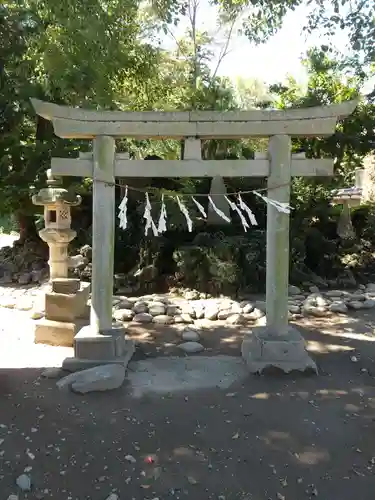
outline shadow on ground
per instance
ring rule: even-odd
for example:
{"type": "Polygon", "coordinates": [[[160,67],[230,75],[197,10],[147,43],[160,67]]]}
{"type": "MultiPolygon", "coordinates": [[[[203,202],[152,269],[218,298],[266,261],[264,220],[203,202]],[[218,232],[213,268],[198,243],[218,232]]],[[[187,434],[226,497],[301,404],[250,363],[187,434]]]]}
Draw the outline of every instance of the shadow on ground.
{"type": "MultiPolygon", "coordinates": [[[[225,390],[217,389],[153,395],[141,398],[132,398],[128,385],[114,392],[81,396],[57,390],[54,380],[41,378],[41,369],[0,369],[0,470],[1,492],[4,497],[17,492],[15,478],[26,471],[31,477],[34,489],[24,498],[37,499],[105,500],[112,491],[122,498],[146,499],[245,500],[321,498],[325,500],[372,500],[375,483],[375,402],[373,315],[357,314],[351,317],[305,320],[299,324],[320,370],[320,376],[292,375],[249,376],[225,390]]],[[[219,334],[207,331],[202,343],[213,346],[212,353],[238,354],[242,334],[236,328],[226,328],[219,334]]],[[[155,332],[155,356],[165,349],[155,332]]]]}

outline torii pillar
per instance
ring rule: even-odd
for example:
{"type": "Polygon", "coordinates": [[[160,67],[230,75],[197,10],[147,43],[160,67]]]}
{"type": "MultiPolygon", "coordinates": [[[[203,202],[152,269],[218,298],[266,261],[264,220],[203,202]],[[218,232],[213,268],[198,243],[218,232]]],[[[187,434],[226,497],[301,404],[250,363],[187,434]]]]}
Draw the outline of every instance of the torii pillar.
{"type": "MultiPolygon", "coordinates": [[[[333,174],[333,159],[312,160],[291,153],[291,137],[321,137],[333,135],[338,119],[344,118],[355,109],[357,102],[353,101],[322,107],[276,111],[257,110],[238,112],[97,112],[71,108],[33,100],[34,108],[39,115],[52,121],[56,135],[63,138],[93,139],[93,154],[83,154],[77,159],[52,159],[52,174],[93,178],[93,263],[91,321],[90,327],[79,332],[75,338],[75,358],[63,364],[66,369],[111,362],[122,362],[132,354],[134,346],[124,340],[124,331],[112,324],[113,242],[115,214],[114,197],[114,179],[118,177],[216,177],[268,177],[268,197],[280,202],[289,203],[291,177],[296,176],[329,176],[333,174]],[[164,138],[183,139],[188,142],[189,154],[185,160],[131,160],[115,153],[115,137],[160,139],[164,138]],[[268,158],[249,160],[201,160],[200,141],[210,139],[239,139],[249,137],[269,137],[268,158]]],[[[294,370],[317,369],[305,350],[305,342],[299,331],[288,324],[289,232],[289,215],[278,211],[273,206],[267,205],[267,281],[266,304],[267,326],[253,328],[249,335],[245,336],[242,346],[242,356],[251,372],[260,372],[267,367],[276,366],[287,372],[294,370]]]]}

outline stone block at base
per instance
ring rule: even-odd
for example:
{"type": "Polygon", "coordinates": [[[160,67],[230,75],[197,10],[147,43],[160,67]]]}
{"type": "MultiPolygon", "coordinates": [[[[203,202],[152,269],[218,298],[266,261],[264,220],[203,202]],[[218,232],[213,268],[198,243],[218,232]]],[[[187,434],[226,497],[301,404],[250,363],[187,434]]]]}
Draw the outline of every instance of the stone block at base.
{"type": "Polygon", "coordinates": [[[96,360],[82,359],[74,357],[69,358],[65,358],[62,364],[62,369],[69,372],[74,372],[92,368],[96,366],[111,364],[120,364],[126,368],[131,359],[133,355],[135,350],[135,345],[133,340],[127,340],[127,349],[124,356],[111,359],[112,360],[106,360],[100,359],[96,360]]]}
{"type": "Polygon", "coordinates": [[[100,365],[107,364],[118,363],[127,365],[131,358],[135,350],[135,345],[134,341],[126,337],[126,329],[122,326],[115,325],[109,330],[104,331],[96,335],[90,325],[82,328],[75,336],[74,341],[74,357],[65,359],[63,363],[63,369],[70,371],[76,371],[100,365]]]}
{"type": "Polygon", "coordinates": [[[49,320],[44,318],[35,322],[34,338],[34,342],[48,345],[57,346],[72,347],[74,343],[74,339],[78,331],[84,326],[84,322],[81,321],[77,322],[64,322],[49,320]]]}
{"type": "Polygon", "coordinates": [[[280,369],[286,373],[296,370],[302,371],[311,370],[317,373],[317,368],[315,363],[309,356],[306,350],[306,345],[305,341],[297,329],[290,326],[286,334],[281,335],[270,326],[259,326],[252,329],[244,338],[241,348],[242,356],[248,367],[251,373],[260,373],[265,369],[274,367],[280,369]]]}

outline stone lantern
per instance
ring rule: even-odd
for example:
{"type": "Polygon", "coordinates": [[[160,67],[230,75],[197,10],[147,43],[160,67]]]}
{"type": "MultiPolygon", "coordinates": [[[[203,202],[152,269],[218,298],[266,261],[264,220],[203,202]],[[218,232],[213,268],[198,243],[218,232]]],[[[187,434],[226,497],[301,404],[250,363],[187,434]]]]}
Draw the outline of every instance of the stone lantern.
{"type": "Polygon", "coordinates": [[[61,179],[53,178],[50,169],[47,172],[47,187],[40,190],[38,194],[33,196],[32,200],[34,204],[44,207],[44,213],[45,227],[39,233],[40,238],[48,244],[49,248],[49,256],[50,278],[51,280],[68,277],[68,265],[69,261],[68,252],[68,245],[76,237],[76,232],[71,227],[71,207],[79,205],[82,201],[80,196],[71,193],[62,187],[61,179]]]}
{"type": "Polygon", "coordinates": [[[363,202],[364,174],[364,169],[356,169],[355,174],[355,186],[354,186],[333,191],[332,194],[333,195],[332,200],[333,204],[338,204],[343,206],[342,212],[341,212],[337,227],[337,234],[342,239],[351,239],[355,237],[355,233],[352,225],[351,216],[351,208],[359,206],[363,202]]]}

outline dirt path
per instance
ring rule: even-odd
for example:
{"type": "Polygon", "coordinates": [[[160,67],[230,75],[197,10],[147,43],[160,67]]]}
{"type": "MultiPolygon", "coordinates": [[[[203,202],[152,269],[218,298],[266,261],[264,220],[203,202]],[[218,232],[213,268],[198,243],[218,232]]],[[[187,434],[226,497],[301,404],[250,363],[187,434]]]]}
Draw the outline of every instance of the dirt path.
{"type": "MultiPolygon", "coordinates": [[[[320,376],[250,377],[241,385],[225,390],[211,390],[137,399],[131,397],[127,386],[113,393],[95,394],[84,397],[57,391],[54,380],[41,378],[39,369],[0,369],[0,473],[1,497],[5,499],[12,494],[19,494],[19,498],[71,500],[105,500],[113,492],[111,499],[165,499],[224,500],[235,499],[244,500],[320,498],[326,500],[373,500],[375,483],[375,346],[373,339],[374,318],[368,312],[329,323],[325,320],[304,321],[304,334],[310,341],[309,346],[320,368],[320,376]],[[16,477],[25,472],[31,476],[33,488],[29,493],[21,493],[15,484],[16,477]],[[153,457],[151,465],[144,461],[147,456],[153,457]]],[[[28,351],[22,355],[24,361],[34,353],[29,343],[28,351]]]]}

